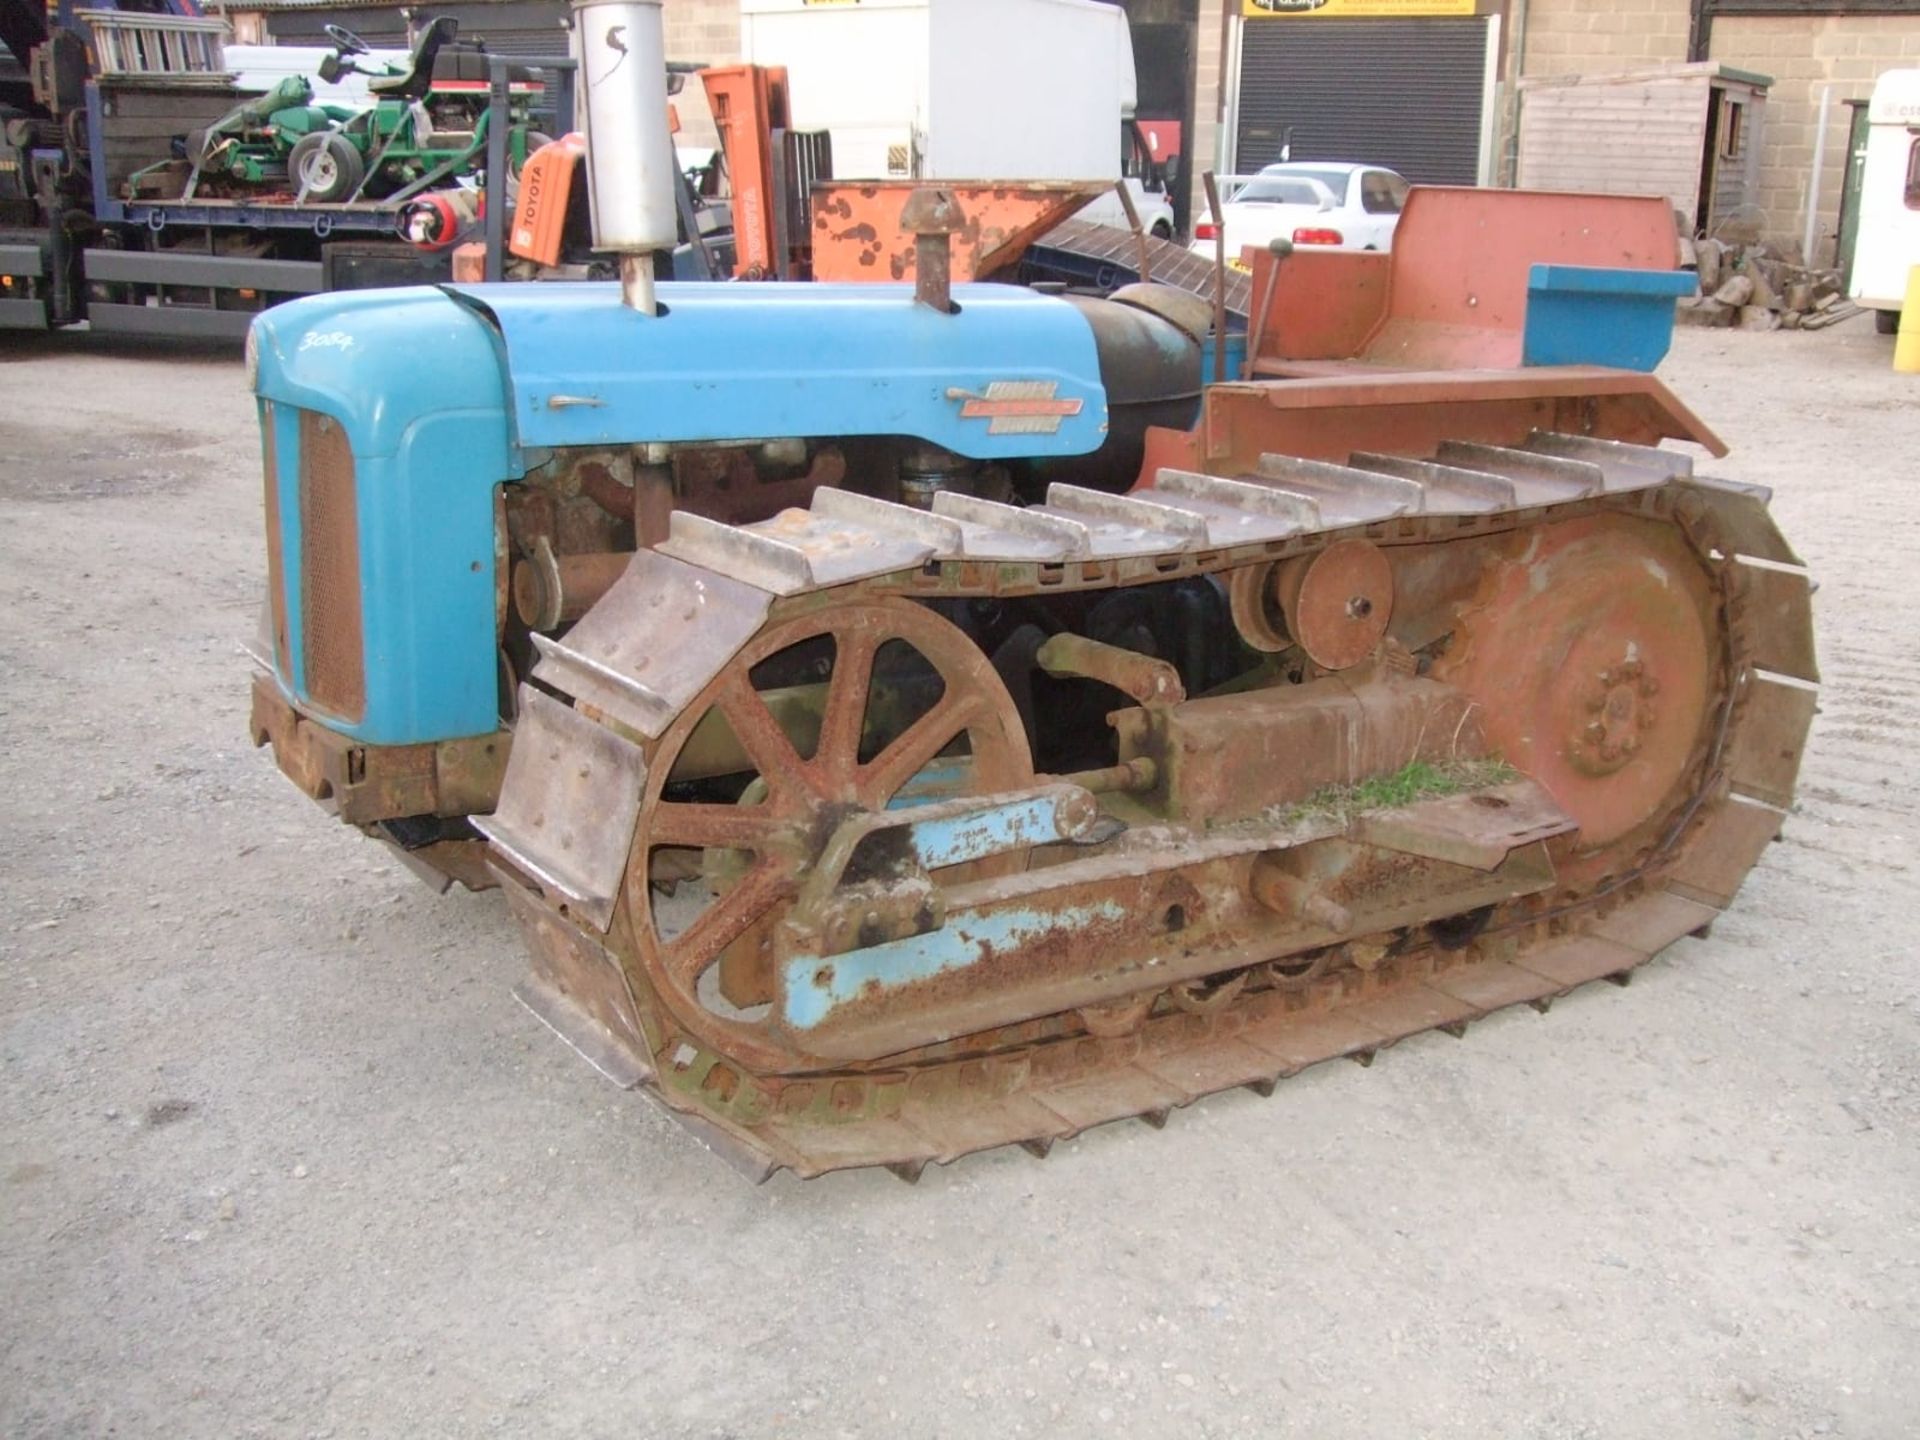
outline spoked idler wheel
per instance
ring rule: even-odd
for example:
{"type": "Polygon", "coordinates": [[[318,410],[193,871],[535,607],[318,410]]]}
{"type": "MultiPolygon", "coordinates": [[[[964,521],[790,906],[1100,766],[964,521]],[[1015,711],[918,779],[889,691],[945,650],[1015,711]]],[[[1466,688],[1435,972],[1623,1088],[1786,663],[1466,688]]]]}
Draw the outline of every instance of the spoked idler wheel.
{"type": "Polygon", "coordinates": [[[1716,626],[1716,596],[1698,558],[1678,532],[1653,522],[1621,515],[1600,515],[1556,524],[1515,537],[1520,549],[1492,567],[1435,674],[1479,701],[1478,719],[1491,749],[1542,785],[1581,827],[1561,867],[1563,879],[1574,882],[1619,868],[1620,851],[1633,848],[1686,800],[1691,776],[1722,698],[1722,668],[1716,626]]]}
{"type": "MultiPolygon", "coordinates": [[[[885,598],[826,607],[764,628],[675,720],[648,756],[648,778],[625,885],[640,971],[680,1023],[714,1049],[762,1073],[805,1070],[814,1063],[769,1017],[776,996],[775,937],[805,878],[839,824],[864,811],[880,811],[909,798],[940,799],[1019,788],[1033,782],[1032,762],[1020,716],[986,655],[957,627],[913,601],[885,598]],[[668,898],[664,892],[694,874],[709,877],[668,898]]],[[[1017,851],[971,862],[964,878],[985,878],[1019,869],[1026,857],[1017,851]]]]}

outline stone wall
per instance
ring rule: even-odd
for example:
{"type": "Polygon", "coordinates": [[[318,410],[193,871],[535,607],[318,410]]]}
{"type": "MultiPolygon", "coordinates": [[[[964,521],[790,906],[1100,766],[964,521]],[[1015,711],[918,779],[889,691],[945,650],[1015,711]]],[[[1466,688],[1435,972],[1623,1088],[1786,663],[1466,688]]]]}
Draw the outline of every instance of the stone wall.
{"type": "MultiPolygon", "coordinates": [[[[705,63],[714,65],[734,63],[740,59],[740,29],[738,0],[669,0],[665,7],[665,36],[667,60],[705,63]]],[[[693,147],[712,147],[718,143],[702,85],[691,76],[674,103],[681,123],[680,144],[693,147]]]]}
{"type": "MultiPolygon", "coordinates": [[[[1755,198],[1763,237],[1776,247],[1797,248],[1802,238],[1823,86],[1832,92],[1821,171],[1814,263],[1833,263],[1840,188],[1846,163],[1848,99],[1867,99],[1876,75],[1889,68],[1920,65],[1920,16],[1912,15],[1721,17],[1712,22],[1710,59],[1772,77],[1763,132],[1759,191],[1755,198]]],[[[1531,0],[1522,73],[1540,75],[1621,71],[1686,60],[1690,7],[1686,0],[1531,0]]]]}
{"type": "Polygon", "coordinates": [[[1686,59],[1690,7],[1687,0],[1612,0],[1606,4],[1589,0],[1529,0],[1524,73],[1530,76],[1591,73],[1637,69],[1665,62],[1680,62],[1686,59]]]}
{"type": "Polygon", "coordinates": [[[1798,245],[1802,236],[1823,88],[1830,90],[1831,98],[1820,180],[1814,263],[1833,263],[1839,198],[1847,157],[1849,110],[1841,101],[1869,98],[1875,77],[1888,68],[1920,66],[1920,16],[1730,17],[1715,20],[1712,32],[1713,59],[1773,76],[1765,121],[1758,196],[1764,236],[1777,246],[1798,245]]]}

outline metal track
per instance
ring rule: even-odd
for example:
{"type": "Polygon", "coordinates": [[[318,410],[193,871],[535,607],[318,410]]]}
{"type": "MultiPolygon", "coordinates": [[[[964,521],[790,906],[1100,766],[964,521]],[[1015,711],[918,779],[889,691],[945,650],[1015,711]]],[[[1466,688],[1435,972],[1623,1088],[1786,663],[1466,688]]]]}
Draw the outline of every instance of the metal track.
{"type": "Polygon", "coordinates": [[[563,706],[529,687],[499,812],[486,822],[510,902],[532,940],[537,970],[521,997],[611,1078],[644,1089],[753,1177],[885,1164],[907,1178],[973,1151],[1018,1142],[1036,1154],[1092,1125],[1136,1115],[1154,1124],[1204,1094],[1245,1084],[1259,1091],[1313,1063],[1345,1055],[1364,1062],[1402,1038],[1436,1028],[1460,1035],[1469,1021],[1522,1001],[1544,1010],[1555,996],[1600,977],[1619,981],[1678,937],[1705,931],[1782,824],[1817,692],[1807,575],[1766,514],[1766,491],[1693,476],[1690,460],[1671,451],[1539,432],[1521,449],[1451,443],[1432,462],[1356,454],[1347,466],[1270,455],[1236,478],[1161,470],[1152,485],[1120,497],[1056,484],[1043,507],[1019,509],[943,493],[930,514],[841,490],[819,490],[810,510],[739,528],[676,512],[668,542],[638,556],[617,586],[561,641],[544,641],[535,677],[576,703],[563,706]],[[1146,1013],[1131,1032],[1103,1038],[1067,1015],[1010,1029],[973,1049],[963,1040],[907,1063],[793,1077],[758,1074],[692,1039],[620,955],[634,944],[621,898],[649,746],[763,626],[805,608],[875,594],[941,597],[1106,588],[1288,559],[1357,535],[1387,546],[1482,536],[1611,510],[1672,525],[1696,554],[1717,592],[1722,656],[1709,739],[1692,758],[1687,798],[1661,838],[1610,875],[1501,907],[1465,949],[1418,948],[1320,976],[1289,979],[1249,966],[1208,991],[1145,997],[1146,1013]]]}

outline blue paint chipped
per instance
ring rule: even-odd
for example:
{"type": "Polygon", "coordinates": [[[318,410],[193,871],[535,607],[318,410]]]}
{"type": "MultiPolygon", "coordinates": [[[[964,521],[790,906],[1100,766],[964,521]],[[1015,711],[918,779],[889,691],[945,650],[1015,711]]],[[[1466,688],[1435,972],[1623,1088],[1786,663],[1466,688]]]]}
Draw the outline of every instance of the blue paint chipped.
{"type": "Polygon", "coordinates": [[[796,956],[787,962],[784,971],[783,1021],[792,1029],[809,1030],[830,1019],[836,1009],[859,998],[871,985],[888,991],[981,963],[993,955],[1026,947],[1057,931],[1085,930],[1099,924],[1120,924],[1128,917],[1125,907],[1113,900],[1062,909],[1012,908],[985,915],[970,913],[951,918],[943,929],[830,957],[796,956]]]}
{"type": "Polygon", "coordinates": [[[886,808],[894,811],[920,807],[955,798],[968,792],[973,775],[971,755],[942,759],[936,759],[905,784],[888,802],[886,808]]]}
{"type": "Polygon", "coordinates": [[[1060,838],[1056,816],[1058,797],[1050,794],[972,810],[964,814],[910,824],[911,842],[922,865],[927,869],[956,864],[1038,844],[1048,843],[1060,838]]]}

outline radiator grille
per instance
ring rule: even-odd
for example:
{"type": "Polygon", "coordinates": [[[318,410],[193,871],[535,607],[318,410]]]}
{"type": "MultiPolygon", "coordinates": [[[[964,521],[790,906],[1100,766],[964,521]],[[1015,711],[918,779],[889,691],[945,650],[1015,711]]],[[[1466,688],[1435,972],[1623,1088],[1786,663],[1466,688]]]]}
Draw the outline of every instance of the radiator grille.
{"type": "Polygon", "coordinates": [[[364,715],[365,689],[354,463],[345,429],[329,416],[303,410],[299,427],[300,584],[305,692],[313,704],[344,719],[357,720],[364,715]]]}
{"type": "Polygon", "coordinates": [[[281,519],[275,412],[271,402],[263,402],[262,415],[264,485],[264,514],[267,544],[267,581],[274,668],[279,675],[290,679],[290,653],[283,557],[283,533],[281,519]]]}

